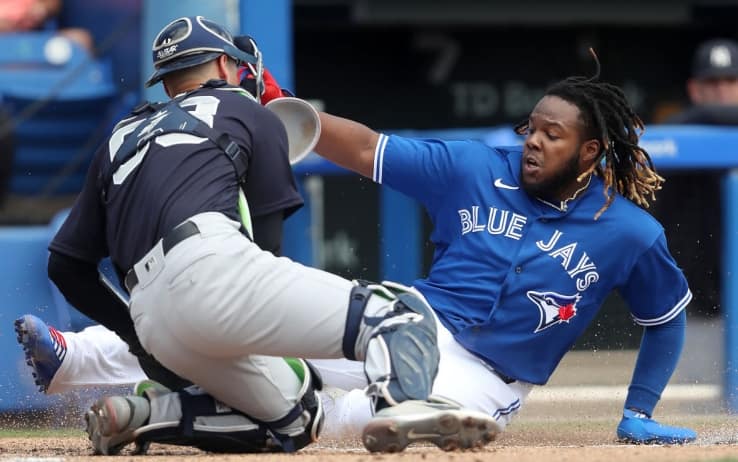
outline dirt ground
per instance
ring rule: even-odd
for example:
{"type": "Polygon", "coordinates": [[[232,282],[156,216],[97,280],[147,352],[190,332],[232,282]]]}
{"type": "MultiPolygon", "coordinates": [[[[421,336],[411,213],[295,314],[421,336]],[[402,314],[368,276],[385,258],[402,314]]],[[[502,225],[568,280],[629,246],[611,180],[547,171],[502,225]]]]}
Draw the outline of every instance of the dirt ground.
{"type": "MultiPolygon", "coordinates": [[[[656,410],[658,419],[665,424],[687,426],[696,430],[699,436],[696,443],[683,446],[638,446],[621,444],[616,441],[615,431],[634,358],[634,351],[618,354],[571,353],[554,376],[549,386],[534,390],[522,411],[504,433],[494,442],[480,450],[446,453],[432,446],[412,446],[402,453],[373,455],[367,452],[358,440],[338,441],[322,440],[297,454],[285,455],[227,455],[209,454],[183,447],[152,445],[148,456],[132,456],[128,448],[118,457],[93,456],[91,447],[83,428],[81,413],[71,401],[65,404],[66,413],[57,411],[27,416],[0,416],[0,461],[46,462],[101,461],[110,460],[134,462],[154,459],[159,462],[179,461],[198,462],[209,460],[244,462],[291,461],[367,462],[376,460],[479,462],[493,460],[523,462],[586,462],[631,460],[645,462],[738,461],[738,415],[726,413],[716,396],[696,393],[700,388],[687,388],[687,393],[669,394],[669,387],[656,410]],[[609,396],[589,395],[582,391],[588,385],[613,387],[609,396]]],[[[88,393],[82,401],[92,399],[88,393]]]]}
{"type": "Polygon", "coordinates": [[[611,419],[575,416],[571,418],[559,418],[534,416],[528,417],[523,416],[495,441],[481,450],[445,453],[434,447],[412,446],[400,454],[371,455],[355,440],[346,442],[322,441],[298,454],[288,455],[228,455],[208,454],[193,449],[159,445],[152,445],[148,456],[132,456],[129,449],[125,449],[120,457],[92,456],[91,448],[85,434],[81,431],[71,430],[69,436],[0,437],[0,460],[29,461],[101,461],[108,460],[143,461],[154,455],[160,462],[217,460],[230,461],[275,461],[314,460],[339,462],[380,460],[479,462],[492,459],[531,462],[642,460],[650,462],[707,461],[738,461],[738,425],[734,416],[720,415],[702,415],[698,416],[667,416],[668,423],[692,426],[700,436],[696,443],[684,446],[636,446],[617,443],[614,434],[614,424],[611,419]]]}

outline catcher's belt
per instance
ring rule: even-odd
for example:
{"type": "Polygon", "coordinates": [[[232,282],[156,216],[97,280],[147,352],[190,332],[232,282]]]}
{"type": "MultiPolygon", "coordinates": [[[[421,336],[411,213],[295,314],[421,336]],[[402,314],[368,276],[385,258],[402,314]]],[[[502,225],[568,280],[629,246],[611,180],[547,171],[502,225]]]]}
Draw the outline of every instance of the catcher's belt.
{"type": "MultiPolygon", "coordinates": [[[[177,226],[167,233],[162,239],[162,246],[163,254],[165,255],[174,247],[181,242],[197,234],[200,232],[196,224],[191,221],[185,221],[185,222],[177,226]]],[[[139,281],[139,278],[136,274],[135,267],[128,271],[124,279],[124,285],[130,294],[139,281]]]]}

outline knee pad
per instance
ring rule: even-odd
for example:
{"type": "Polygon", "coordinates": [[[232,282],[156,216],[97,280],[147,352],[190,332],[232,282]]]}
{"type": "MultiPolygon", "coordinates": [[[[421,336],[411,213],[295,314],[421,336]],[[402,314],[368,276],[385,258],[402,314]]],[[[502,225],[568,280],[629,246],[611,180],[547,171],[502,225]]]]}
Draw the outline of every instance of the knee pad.
{"type": "Polygon", "coordinates": [[[324,410],[317,391],[322,390],[322,379],[317,370],[307,361],[300,359],[289,358],[288,362],[298,375],[302,377],[302,386],[298,394],[299,400],[293,409],[284,417],[276,421],[264,423],[270,430],[271,434],[278,440],[283,452],[294,452],[317,440],[324,424],[324,410]]]}
{"type": "Polygon", "coordinates": [[[344,353],[348,359],[364,360],[365,373],[370,384],[366,393],[375,400],[375,406],[394,405],[406,400],[425,400],[430,394],[433,382],[437,374],[440,356],[437,344],[437,333],[435,319],[432,310],[419,292],[409,287],[386,281],[381,284],[374,284],[363,281],[355,281],[356,285],[351,292],[343,345],[344,353]]]}

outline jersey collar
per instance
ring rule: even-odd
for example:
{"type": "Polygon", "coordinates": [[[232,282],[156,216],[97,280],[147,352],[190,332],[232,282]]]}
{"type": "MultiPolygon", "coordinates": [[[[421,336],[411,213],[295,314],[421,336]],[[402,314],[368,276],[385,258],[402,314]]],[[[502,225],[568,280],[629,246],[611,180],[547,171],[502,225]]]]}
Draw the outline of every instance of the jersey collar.
{"type": "MultiPolygon", "coordinates": [[[[255,96],[246,90],[238,86],[233,86],[230,85],[226,86],[213,86],[208,88],[214,88],[218,90],[235,92],[245,96],[255,102],[259,103],[255,97],[255,96]]],[[[176,95],[171,99],[175,99],[177,98],[201,89],[206,87],[203,85],[191,90],[182,92],[176,95]]]]}

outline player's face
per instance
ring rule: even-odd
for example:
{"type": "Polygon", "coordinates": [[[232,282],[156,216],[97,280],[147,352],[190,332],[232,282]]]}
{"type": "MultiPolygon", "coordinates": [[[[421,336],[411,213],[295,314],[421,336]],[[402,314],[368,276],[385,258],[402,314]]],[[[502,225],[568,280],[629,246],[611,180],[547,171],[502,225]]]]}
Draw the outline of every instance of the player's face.
{"type": "Polygon", "coordinates": [[[554,200],[564,200],[571,197],[582,185],[576,181],[579,174],[589,167],[596,156],[599,143],[595,140],[582,140],[583,123],[577,106],[557,96],[548,95],[541,99],[530,114],[527,134],[525,139],[521,167],[521,180],[523,188],[533,196],[554,200]]]}
{"type": "Polygon", "coordinates": [[[688,90],[691,101],[695,104],[734,105],[738,105],[738,77],[724,77],[722,78],[690,79],[688,86],[688,90]]]}

